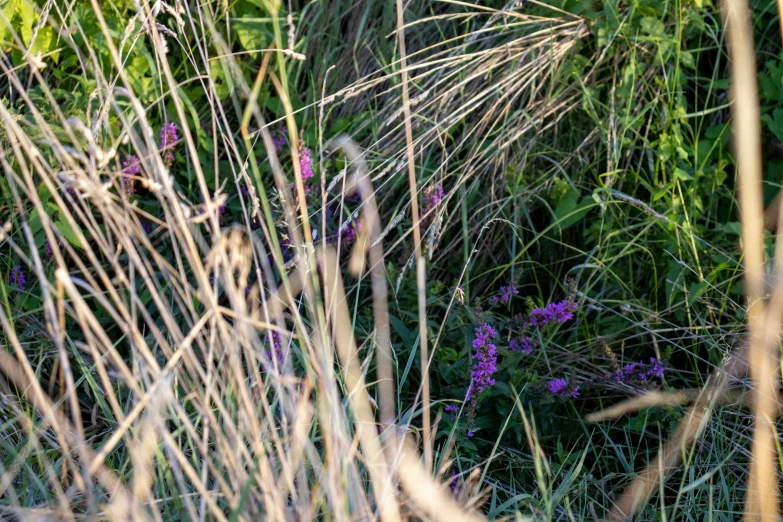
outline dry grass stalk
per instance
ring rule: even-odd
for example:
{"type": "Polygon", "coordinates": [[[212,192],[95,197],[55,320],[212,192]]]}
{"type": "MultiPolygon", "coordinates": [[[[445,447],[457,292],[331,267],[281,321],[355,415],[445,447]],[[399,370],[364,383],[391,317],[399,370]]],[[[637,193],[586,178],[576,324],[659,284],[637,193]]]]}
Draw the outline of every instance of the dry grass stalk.
{"type": "MultiPolygon", "coordinates": [[[[764,229],[775,228],[771,215],[780,207],[773,204],[769,212],[764,213],[761,189],[761,167],[760,122],[755,57],[747,3],[743,0],[724,0],[723,10],[727,23],[732,62],[734,139],[739,162],[740,184],[739,188],[745,267],[745,280],[748,303],[748,339],[739,342],[699,395],[675,433],[671,435],[659,454],[620,496],[609,516],[617,521],[630,519],[647,500],[669,471],[679,465],[683,455],[700,437],[712,405],[734,395],[727,387],[742,376],[749,366],[753,385],[751,403],[754,415],[754,432],[745,519],[751,521],[773,521],[779,518],[779,501],[775,441],[775,422],[781,411],[778,392],[779,370],[779,339],[783,318],[783,285],[777,284],[767,309],[764,301],[766,280],[763,247],[764,229]]],[[[691,393],[679,392],[672,394],[649,394],[587,417],[594,422],[615,417],[642,407],[676,403],[693,398],[691,393]]],[[[783,240],[776,243],[776,273],[783,265],[783,240]]],[[[783,223],[783,211],[778,211],[777,228],[783,223]]]]}
{"type": "Polygon", "coordinates": [[[400,54],[400,70],[402,90],[402,107],[404,116],[407,166],[411,205],[414,252],[416,260],[416,276],[418,304],[419,338],[420,362],[422,374],[421,379],[422,421],[424,456],[427,469],[431,471],[433,467],[431,442],[429,371],[426,301],[426,265],[422,251],[422,243],[421,224],[419,212],[413,136],[411,120],[411,106],[409,95],[407,61],[404,27],[404,10],[402,0],[397,0],[396,4],[397,18],[397,29],[400,54]]]}
{"type": "Polygon", "coordinates": [[[765,268],[763,248],[764,230],[761,153],[761,135],[756,64],[750,15],[747,0],[724,0],[723,7],[732,62],[734,140],[738,161],[740,206],[742,210],[742,231],[746,290],[748,302],[749,350],[749,367],[753,385],[754,431],[745,516],[745,520],[768,522],[778,520],[780,511],[777,472],[776,430],[775,426],[778,400],[780,315],[783,310],[783,288],[777,287],[765,316],[764,292],[765,268]]]}

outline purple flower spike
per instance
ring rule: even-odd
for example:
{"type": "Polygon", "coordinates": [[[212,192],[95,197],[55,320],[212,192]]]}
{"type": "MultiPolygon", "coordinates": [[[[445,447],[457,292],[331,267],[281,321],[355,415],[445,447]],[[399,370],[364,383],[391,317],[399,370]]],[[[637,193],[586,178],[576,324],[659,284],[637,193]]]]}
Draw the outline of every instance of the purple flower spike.
{"type": "MultiPolygon", "coordinates": [[[[497,346],[490,341],[497,335],[495,330],[489,325],[485,323],[475,328],[475,338],[473,342],[473,346],[474,350],[473,357],[474,362],[471,373],[471,377],[475,388],[475,396],[479,395],[485,390],[494,385],[495,381],[492,377],[497,370],[497,346]]],[[[468,393],[468,398],[471,398],[471,389],[468,393]]]]}
{"type": "Polygon", "coordinates": [[[501,286],[501,294],[497,296],[491,297],[491,302],[501,302],[506,305],[510,302],[511,296],[520,294],[514,283],[512,283],[506,286],[501,286]]]}
{"type": "Polygon", "coordinates": [[[25,290],[26,286],[26,276],[24,271],[20,265],[17,265],[12,268],[9,278],[9,285],[16,287],[17,296],[25,290]]]}
{"type": "Polygon", "coordinates": [[[308,180],[314,176],[311,154],[310,150],[306,147],[300,144],[299,151],[299,161],[302,178],[304,180],[308,180]]]}
{"type": "Polygon", "coordinates": [[[654,378],[663,378],[665,370],[665,368],[661,362],[655,358],[649,358],[650,363],[646,366],[642,361],[626,364],[622,370],[615,371],[615,380],[626,383],[634,381],[647,382],[654,378]]]}
{"type": "Polygon", "coordinates": [[[571,385],[563,378],[559,378],[548,381],[547,385],[547,389],[550,394],[556,396],[577,398],[581,394],[579,393],[580,387],[577,385],[571,385]]]}
{"type": "Polygon", "coordinates": [[[160,132],[160,146],[163,156],[163,160],[166,167],[171,167],[174,161],[174,155],[173,148],[178,140],[178,128],[176,124],[172,122],[163,125],[160,132]]]}
{"type": "Polygon", "coordinates": [[[509,344],[509,350],[520,352],[526,355],[528,355],[532,353],[535,347],[535,341],[530,337],[525,336],[520,338],[519,340],[512,339],[509,344]]]}
{"type": "Polygon", "coordinates": [[[423,197],[423,201],[424,213],[425,213],[431,210],[441,202],[445,196],[444,190],[440,184],[438,184],[426,191],[423,197]]]}
{"type": "Polygon", "coordinates": [[[277,153],[281,153],[286,145],[286,141],[287,129],[283,127],[282,133],[273,133],[273,144],[277,153]]]}
{"type": "Polygon", "coordinates": [[[541,308],[537,308],[532,311],[528,320],[528,325],[540,327],[548,323],[556,322],[561,324],[566,322],[573,318],[577,307],[576,303],[567,300],[556,303],[551,303],[545,307],[541,308]]]}
{"type": "Polygon", "coordinates": [[[271,351],[269,350],[266,351],[266,355],[267,355],[271,362],[273,355],[276,359],[279,368],[282,368],[285,358],[284,351],[281,342],[279,333],[275,331],[272,334],[273,346],[271,351]]]}
{"type": "Polygon", "coordinates": [[[124,179],[127,194],[129,195],[135,192],[135,179],[131,176],[137,176],[140,172],[140,161],[138,157],[134,155],[126,155],[126,159],[122,162],[124,179]]]}

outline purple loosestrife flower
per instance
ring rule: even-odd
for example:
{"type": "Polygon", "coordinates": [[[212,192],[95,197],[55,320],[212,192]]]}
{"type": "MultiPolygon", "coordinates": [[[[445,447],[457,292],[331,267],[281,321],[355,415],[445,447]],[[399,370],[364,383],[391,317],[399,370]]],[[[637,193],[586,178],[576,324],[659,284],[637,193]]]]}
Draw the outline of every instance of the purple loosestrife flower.
{"type": "Polygon", "coordinates": [[[304,180],[308,180],[314,176],[312,159],[310,150],[304,146],[300,142],[299,151],[299,161],[302,178],[304,180]]]}
{"type": "Polygon", "coordinates": [[[281,343],[280,336],[278,332],[273,332],[272,335],[273,346],[271,351],[269,350],[266,351],[266,356],[272,361],[273,354],[276,359],[279,368],[282,368],[284,361],[285,356],[283,348],[281,343]]]}
{"type": "Polygon", "coordinates": [[[131,194],[135,192],[135,179],[131,176],[137,176],[140,172],[140,161],[138,157],[134,155],[126,155],[125,160],[122,162],[124,178],[127,194],[131,194]]]}
{"type": "Polygon", "coordinates": [[[423,213],[427,214],[426,213],[431,210],[441,202],[445,196],[444,190],[440,184],[438,184],[425,191],[423,198],[423,213]]]}
{"type": "Polygon", "coordinates": [[[577,398],[579,395],[579,386],[577,385],[570,386],[566,379],[562,378],[559,378],[548,381],[547,386],[547,391],[552,395],[563,397],[568,397],[577,398]]]}
{"type": "Polygon", "coordinates": [[[282,153],[282,152],[286,144],[287,129],[283,128],[282,133],[273,133],[273,144],[277,153],[282,153]]]}
{"type": "Polygon", "coordinates": [[[665,368],[661,362],[655,358],[649,358],[650,363],[647,365],[640,361],[627,364],[621,370],[615,371],[615,380],[626,383],[632,381],[637,381],[646,382],[654,378],[663,378],[665,370],[665,368]]]}
{"type": "Polygon", "coordinates": [[[535,347],[535,341],[530,337],[524,336],[518,340],[512,339],[509,344],[509,350],[516,351],[528,355],[532,353],[535,347]]]}
{"type": "Polygon", "coordinates": [[[167,167],[171,167],[174,161],[174,155],[173,148],[178,140],[178,128],[176,124],[172,122],[163,125],[160,132],[160,148],[163,154],[163,162],[167,167]]]}
{"type": "Polygon", "coordinates": [[[457,470],[453,470],[451,476],[450,485],[450,489],[453,494],[458,495],[459,493],[458,484],[459,480],[459,476],[456,471],[457,470]]]}
{"type": "Polygon", "coordinates": [[[567,300],[556,303],[549,303],[546,307],[534,309],[530,314],[528,321],[528,325],[539,327],[552,322],[564,323],[573,318],[573,313],[577,308],[576,303],[567,300]]]}
{"type": "Polygon", "coordinates": [[[341,232],[342,242],[346,245],[350,245],[356,240],[358,232],[361,230],[361,222],[357,221],[355,225],[352,223],[348,224],[345,229],[341,232]]]}
{"type": "Polygon", "coordinates": [[[16,287],[17,296],[25,290],[26,286],[26,277],[25,273],[20,265],[17,265],[12,268],[9,278],[10,285],[16,287]]]}
{"type": "Polygon", "coordinates": [[[511,296],[520,294],[514,283],[512,283],[506,286],[501,286],[500,290],[501,294],[498,296],[494,296],[491,298],[491,302],[501,302],[506,305],[510,302],[511,296]]]}
{"type": "Polygon", "coordinates": [[[475,338],[473,342],[473,346],[474,350],[473,357],[474,362],[471,373],[472,382],[475,388],[475,396],[479,395],[485,390],[494,385],[495,381],[492,377],[497,370],[497,346],[490,341],[496,336],[496,331],[488,324],[484,323],[475,328],[475,338]]]}

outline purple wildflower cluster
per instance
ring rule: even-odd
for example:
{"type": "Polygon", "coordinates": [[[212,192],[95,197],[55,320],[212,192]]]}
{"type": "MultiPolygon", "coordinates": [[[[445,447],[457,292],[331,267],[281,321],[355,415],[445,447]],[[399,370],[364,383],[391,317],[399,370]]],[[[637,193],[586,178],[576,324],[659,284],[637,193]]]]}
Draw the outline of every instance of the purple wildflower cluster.
{"type": "Polygon", "coordinates": [[[459,481],[459,476],[456,470],[453,470],[451,476],[450,484],[449,486],[451,491],[454,495],[458,495],[459,493],[459,487],[458,489],[459,481]]]}
{"type": "Polygon", "coordinates": [[[524,336],[516,340],[517,339],[512,339],[509,344],[509,349],[513,351],[520,352],[526,355],[528,355],[532,353],[536,345],[535,340],[528,336],[524,336]]]}
{"type": "Polygon", "coordinates": [[[17,265],[12,268],[9,278],[10,285],[16,287],[17,298],[25,289],[26,287],[26,275],[21,265],[17,265]]]}
{"type": "Polygon", "coordinates": [[[356,240],[358,232],[361,230],[361,221],[357,221],[356,223],[350,223],[342,230],[341,234],[342,242],[346,245],[350,245],[356,240]]]}
{"type": "Polygon", "coordinates": [[[663,378],[665,369],[661,361],[655,358],[649,358],[649,364],[645,364],[641,361],[627,364],[620,370],[615,371],[615,380],[622,382],[638,381],[647,382],[654,378],[663,378]]]}
{"type": "MultiPolygon", "coordinates": [[[[476,397],[484,391],[495,384],[495,381],[492,377],[497,370],[497,346],[490,341],[498,334],[488,323],[484,323],[475,328],[475,338],[473,342],[474,351],[473,356],[474,363],[472,368],[471,375],[476,397]]],[[[471,398],[471,390],[469,390],[467,399],[471,398]]]]}
{"type": "Polygon", "coordinates": [[[311,151],[300,142],[299,151],[299,161],[302,178],[304,180],[308,180],[314,176],[313,165],[311,155],[311,151]]]}
{"type": "Polygon", "coordinates": [[[425,191],[423,198],[423,214],[427,213],[438,205],[442,201],[445,196],[444,190],[440,184],[436,184],[430,188],[425,191]]]}
{"type": "Polygon", "coordinates": [[[137,176],[140,172],[140,161],[138,157],[134,155],[126,155],[125,159],[122,163],[124,178],[127,193],[129,195],[135,192],[135,180],[132,176],[137,176]]]}
{"type": "Polygon", "coordinates": [[[280,334],[276,331],[272,333],[272,350],[267,350],[266,354],[271,362],[273,355],[277,361],[278,367],[281,368],[284,362],[285,356],[281,341],[280,334]]]}
{"type": "Polygon", "coordinates": [[[494,303],[501,302],[506,305],[509,303],[513,295],[518,295],[519,292],[514,283],[505,286],[501,286],[500,290],[502,294],[491,297],[490,301],[494,303]]]}
{"type": "Polygon", "coordinates": [[[174,155],[173,148],[178,140],[178,129],[176,124],[172,122],[163,125],[160,132],[160,148],[163,154],[163,161],[166,167],[171,167],[174,161],[174,155]]]}
{"type": "Polygon", "coordinates": [[[547,391],[552,395],[575,398],[579,397],[579,386],[574,384],[570,384],[563,378],[559,378],[548,381],[547,386],[547,391]]]}
{"type": "Polygon", "coordinates": [[[287,129],[283,127],[282,132],[278,133],[277,132],[273,133],[272,137],[274,146],[277,153],[282,153],[287,143],[287,129]]]}
{"type": "Polygon", "coordinates": [[[574,317],[574,312],[577,308],[576,303],[569,299],[556,303],[551,303],[544,307],[537,308],[531,311],[528,321],[529,326],[539,327],[549,323],[565,323],[574,317]]]}

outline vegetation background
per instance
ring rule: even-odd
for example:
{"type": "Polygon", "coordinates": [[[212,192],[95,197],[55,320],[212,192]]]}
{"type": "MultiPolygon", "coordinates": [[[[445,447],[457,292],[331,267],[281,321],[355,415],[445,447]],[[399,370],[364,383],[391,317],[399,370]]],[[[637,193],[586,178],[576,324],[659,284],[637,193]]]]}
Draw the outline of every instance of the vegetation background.
{"type": "MultiPolygon", "coordinates": [[[[700,388],[745,330],[735,154],[732,147],[730,62],[720,7],[707,0],[406,2],[402,53],[396,2],[363,0],[165,2],[2,0],[0,4],[0,164],[2,341],[0,389],[0,520],[197,520],[432,518],[481,516],[525,520],[591,520],[607,516],[615,499],[684,420],[684,405],[656,406],[601,423],[586,423],[584,416],[645,392],[700,388]],[[389,448],[407,432],[422,451],[421,469],[390,457],[389,448]],[[421,471],[432,477],[441,515],[409,486],[421,471]],[[350,135],[362,154],[335,140],[350,135]],[[426,299],[426,324],[420,324],[420,294],[426,299]],[[426,269],[426,284],[416,277],[420,261],[426,269]]],[[[752,417],[737,404],[715,404],[698,444],[685,446],[683,464],[662,481],[639,515],[644,520],[737,520],[744,509],[752,417]]],[[[762,125],[764,193],[768,203],[780,189],[783,166],[783,53],[776,1],[751,1],[762,125]]],[[[773,235],[763,245],[773,257],[773,235]]]]}

